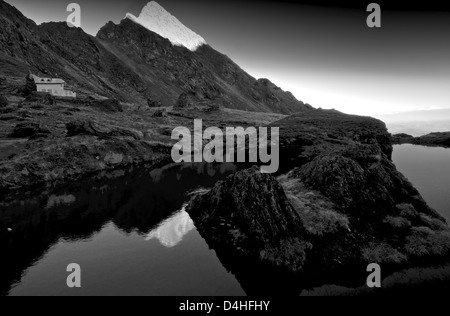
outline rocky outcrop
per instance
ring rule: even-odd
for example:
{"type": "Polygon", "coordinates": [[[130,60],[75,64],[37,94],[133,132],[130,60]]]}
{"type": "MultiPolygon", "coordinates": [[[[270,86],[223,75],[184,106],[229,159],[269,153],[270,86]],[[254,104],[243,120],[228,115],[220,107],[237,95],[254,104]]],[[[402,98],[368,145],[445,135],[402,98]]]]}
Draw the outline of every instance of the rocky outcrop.
{"type": "Polygon", "coordinates": [[[428,145],[439,146],[450,147],[450,132],[438,132],[436,133],[431,133],[420,137],[419,139],[419,143],[428,145]]]}
{"type": "Polygon", "coordinates": [[[292,115],[286,118],[271,124],[271,126],[280,128],[280,167],[281,171],[289,171],[293,168],[311,161],[316,157],[322,154],[329,154],[347,147],[359,144],[370,145],[375,145],[378,149],[380,155],[384,154],[389,159],[391,158],[393,149],[390,136],[384,123],[374,118],[351,115],[346,114],[333,110],[315,110],[292,115]]]}
{"type": "Polygon", "coordinates": [[[450,132],[438,132],[432,133],[422,136],[418,137],[413,137],[412,135],[404,134],[397,134],[393,135],[393,143],[398,144],[413,144],[427,146],[433,146],[450,147],[450,132]]]}
{"type": "Polygon", "coordinates": [[[387,130],[382,122],[369,118],[350,116],[334,111],[318,111],[305,116],[295,115],[272,124],[280,127],[280,144],[284,174],[276,179],[269,175],[261,175],[256,168],[242,171],[215,186],[212,190],[195,197],[188,208],[200,232],[216,251],[221,252],[221,248],[233,249],[230,253],[268,261],[277,266],[287,267],[293,272],[311,273],[320,271],[324,273],[356,267],[362,271],[367,264],[374,262],[393,269],[450,257],[450,231],[444,218],[428,206],[414,187],[395,167],[390,159],[391,147],[387,130]],[[271,253],[266,259],[261,253],[271,253]],[[265,222],[274,229],[265,228],[265,222]],[[290,248],[291,242],[297,246],[290,248]]]}
{"type": "Polygon", "coordinates": [[[413,143],[414,139],[414,136],[404,133],[398,133],[400,134],[396,134],[392,135],[392,140],[393,144],[411,143],[413,143]]]}
{"type": "Polygon", "coordinates": [[[240,171],[219,183],[210,191],[194,198],[187,210],[196,223],[196,227],[211,245],[230,247],[239,252],[258,258],[263,261],[267,261],[281,267],[288,267],[295,270],[301,270],[305,256],[305,252],[310,246],[304,237],[305,230],[299,216],[292,208],[280,184],[270,175],[260,173],[257,167],[246,170],[240,171]]]}

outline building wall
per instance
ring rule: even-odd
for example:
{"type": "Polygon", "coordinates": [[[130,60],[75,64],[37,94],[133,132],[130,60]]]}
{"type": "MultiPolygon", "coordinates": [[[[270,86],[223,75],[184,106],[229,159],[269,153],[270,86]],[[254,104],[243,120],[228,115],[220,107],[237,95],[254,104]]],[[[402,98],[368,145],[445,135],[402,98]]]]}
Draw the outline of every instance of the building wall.
{"type": "Polygon", "coordinates": [[[64,89],[64,84],[41,84],[37,83],[36,85],[38,93],[39,92],[46,92],[56,96],[72,97],[76,97],[76,93],[64,89]]]}
{"type": "Polygon", "coordinates": [[[76,97],[76,93],[69,90],[64,90],[65,95],[63,96],[70,97],[76,97]]]}

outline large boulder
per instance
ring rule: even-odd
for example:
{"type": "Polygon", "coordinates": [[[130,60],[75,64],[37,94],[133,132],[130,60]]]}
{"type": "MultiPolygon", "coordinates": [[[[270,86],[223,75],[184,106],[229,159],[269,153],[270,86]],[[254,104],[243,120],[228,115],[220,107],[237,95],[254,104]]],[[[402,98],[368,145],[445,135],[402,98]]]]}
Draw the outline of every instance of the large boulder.
{"type": "Polygon", "coordinates": [[[294,270],[300,270],[303,264],[305,256],[305,250],[311,246],[303,237],[305,232],[301,219],[291,206],[280,184],[272,175],[260,173],[259,168],[254,167],[247,170],[240,171],[230,176],[224,181],[220,182],[210,191],[196,196],[191,202],[187,209],[194,221],[198,230],[212,246],[231,248],[247,256],[259,259],[280,267],[288,267],[294,270]]]}

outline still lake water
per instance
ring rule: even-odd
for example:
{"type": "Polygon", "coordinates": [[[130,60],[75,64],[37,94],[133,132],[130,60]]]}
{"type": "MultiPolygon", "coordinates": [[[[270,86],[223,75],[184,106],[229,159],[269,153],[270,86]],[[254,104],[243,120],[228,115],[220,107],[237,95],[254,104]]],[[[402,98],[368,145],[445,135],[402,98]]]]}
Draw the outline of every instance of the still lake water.
{"type": "MultiPolygon", "coordinates": [[[[224,267],[230,265],[229,258],[219,257],[207,244],[197,231],[192,221],[184,210],[184,205],[189,199],[189,193],[197,189],[210,187],[236,170],[234,165],[191,164],[180,166],[173,165],[154,170],[142,168],[124,171],[117,171],[106,174],[107,179],[93,178],[68,185],[63,189],[7,204],[0,204],[0,249],[2,256],[0,263],[0,295],[246,295],[244,288],[252,291],[262,286],[259,281],[266,283],[270,273],[260,273],[252,266],[243,272],[231,273],[224,267]],[[82,271],[82,289],[69,289],[66,284],[67,266],[71,263],[80,264],[82,271]]],[[[432,148],[408,145],[394,147],[393,159],[399,169],[419,190],[427,202],[450,221],[450,149],[432,148]]],[[[443,271],[448,274],[448,267],[443,271]]]]}
{"type": "Polygon", "coordinates": [[[228,164],[216,165],[192,164],[181,166],[170,166],[151,171],[143,169],[108,174],[109,181],[90,179],[59,191],[8,205],[0,205],[0,221],[1,225],[0,246],[2,254],[1,267],[0,293],[12,295],[245,295],[235,277],[225,269],[216,255],[198,233],[183,206],[189,200],[189,193],[196,189],[212,187],[215,183],[235,171],[236,167],[228,164]],[[66,284],[67,273],[66,268],[71,263],[80,264],[82,272],[82,289],[69,289],[66,284]]]}
{"type": "Polygon", "coordinates": [[[408,144],[394,146],[393,160],[398,170],[406,176],[418,190],[428,204],[446,218],[447,222],[450,223],[450,148],[430,147],[420,146],[408,144]]]}

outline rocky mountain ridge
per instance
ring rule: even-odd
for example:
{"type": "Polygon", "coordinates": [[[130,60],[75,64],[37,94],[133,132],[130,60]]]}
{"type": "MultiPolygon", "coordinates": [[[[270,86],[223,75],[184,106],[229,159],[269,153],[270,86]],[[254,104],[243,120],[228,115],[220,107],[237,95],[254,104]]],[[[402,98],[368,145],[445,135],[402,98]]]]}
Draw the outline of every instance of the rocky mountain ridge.
{"type": "Polygon", "coordinates": [[[95,37],[85,34],[82,29],[70,27],[64,22],[54,22],[37,25],[4,1],[0,1],[0,74],[7,77],[22,78],[30,71],[38,75],[63,78],[80,96],[98,95],[142,106],[174,106],[181,93],[188,93],[199,102],[241,110],[289,114],[309,110],[311,107],[295,99],[292,94],[283,91],[267,80],[257,80],[253,78],[228,58],[207,45],[202,45],[195,53],[185,47],[175,46],[168,40],[127,18],[117,25],[111,22],[105,25],[95,37]]]}

